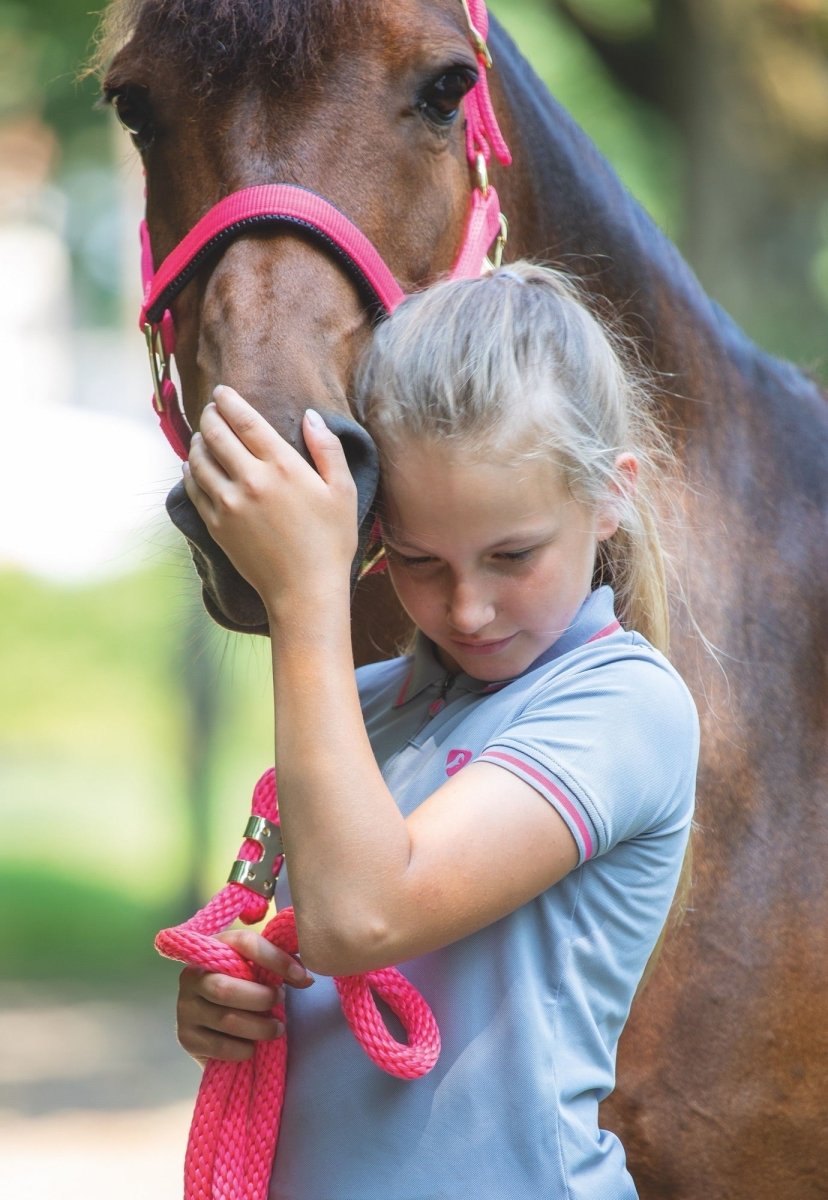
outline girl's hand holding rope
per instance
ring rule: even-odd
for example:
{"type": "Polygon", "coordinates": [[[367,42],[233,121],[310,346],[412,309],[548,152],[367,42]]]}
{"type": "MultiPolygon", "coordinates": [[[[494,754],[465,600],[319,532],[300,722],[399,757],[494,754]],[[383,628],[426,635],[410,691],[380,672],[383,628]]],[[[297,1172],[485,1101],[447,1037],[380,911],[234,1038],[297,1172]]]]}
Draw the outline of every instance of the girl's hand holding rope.
{"type": "MultiPolygon", "coordinates": [[[[274,1040],[284,1034],[284,1025],[271,1015],[273,1007],[284,1003],[284,988],[275,989],[262,983],[189,967],[181,973],[177,1009],[177,1034],[182,1048],[204,1067],[209,1058],[235,1063],[252,1059],[256,1042],[274,1040]]],[[[235,929],[216,936],[253,964],[283,978],[288,985],[304,989],[315,981],[299,961],[252,930],[235,929]]]]}

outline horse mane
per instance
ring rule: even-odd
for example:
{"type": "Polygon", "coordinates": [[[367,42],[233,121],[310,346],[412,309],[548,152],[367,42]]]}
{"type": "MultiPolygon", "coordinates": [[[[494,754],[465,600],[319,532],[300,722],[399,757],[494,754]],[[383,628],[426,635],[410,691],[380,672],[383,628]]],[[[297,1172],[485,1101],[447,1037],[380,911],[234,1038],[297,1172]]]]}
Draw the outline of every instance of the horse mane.
{"type": "Polygon", "coordinates": [[[270,71],[282,86],[294,84],[313,75],[336,47],[353,34],[378,0],[113,0],[103,16],[90,69],[101,76],[115,56],[132,39],[157,47],[188,69],[199,90],[205,93],[222,81],[255,70],[270,71]]]}

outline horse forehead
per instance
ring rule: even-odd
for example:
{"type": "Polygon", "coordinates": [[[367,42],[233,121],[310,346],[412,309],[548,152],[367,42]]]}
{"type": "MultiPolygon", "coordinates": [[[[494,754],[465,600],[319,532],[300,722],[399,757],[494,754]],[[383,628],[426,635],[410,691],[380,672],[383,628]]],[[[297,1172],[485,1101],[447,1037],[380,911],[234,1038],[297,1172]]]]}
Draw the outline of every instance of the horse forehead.
{"type": "Polygon", "coordinates": [[[109,32],[104,32],[98,61],[110,61],[107,76],[115,82],[175,81],[189,86],[194,82],[205,91],[221,93],[234,89],[258,63],[268,69],[271,84],[277,91],[281,81],[294,86],[311,83],[325,67],[337,60],[355,65],[354,50],[381,55],[384,65],[392,70],[404,68],[414,55],[438,57],[449,38],[468,35],[462,0],[349,0],[334,5],[330,0],[273,0],[271,25],[261,18],[261,8],[246,0],[236,0],[232,23],[224,30],[218,4],[197,4],[192,0],[165,0],[158,6],[142,0],[115,0],[110,6],[109,32]],[[171,80],[167,69],[171,60],[178,69],[171,80]],[[191,77],[185,83],[181,72],[191,77]]]}
{"type": "MultiPolygon", "coordinates": [[[[378,15],[372,32],[384,51],[389,66],[403,66],[415,55],[431,52],[436,56],[444,49],[446,42],[459,36],[468,42],[468,29],[461,0],[398,0],[393,4],[384,4],[378,15]]],[[[365,35],[372,36],[370,28],[365,35]]]]}

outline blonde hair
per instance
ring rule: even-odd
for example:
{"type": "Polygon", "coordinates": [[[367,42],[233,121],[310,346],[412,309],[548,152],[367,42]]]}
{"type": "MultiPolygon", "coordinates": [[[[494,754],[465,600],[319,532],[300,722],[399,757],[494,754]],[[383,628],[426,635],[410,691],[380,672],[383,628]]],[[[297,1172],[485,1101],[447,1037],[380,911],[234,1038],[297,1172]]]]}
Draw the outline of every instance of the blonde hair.
{"type": "Polygon", "coordinates": [[[480,278],[441,282],[406,299],[378,329],[361,365],[356,382],[356,412],[377,443],[382,461],[403,438],[456,440],[470,457],[546,458],[560,469],[572,496],[594,507],[611,500],[619,517],[619,531],[599,545],[593,584],[609,583],[614,588],[618,618],[665,652],[670,634],[664,561],[653,499],[661,462],[669,455],[652,419],[647,378],[627,343],[591,313],[577,284],[555,269],[518,261],[480,278]],[[617,469],[615,460],[624,452],[635,454],[641,468],[635,489],[617,469]]]}
{"type": "MultiPolygon", "coordinates": [[[[356,411],[377,444],[384,467],[403,438],[456,440],[468,457],[546,458],[561,470],[572,496],[593,506],[614,502],[620,523],[615,534],[598,545],[592,585],[610,584],[614,591],[616,612],[623,626],[638,631],[665,654],[669,647],[669,623],[666,573],[655,500],[661,479],[675,467],[674,459],[652,416],[651,382],[631,342],[591,312],[579,284],[558,270],[520,261],[476,279],[442,282],[407,298],[377,330],[356,379],[356,411]],[[635,488],[617,470],[617,458],[624,453],[634,454],[640,466],[635,488]]],[[[688,906],[692,876],[692,837],[687,846],[671,911],[639,983],[638,994],[651,977],[669,928],[680,924],[688,906]]]]}

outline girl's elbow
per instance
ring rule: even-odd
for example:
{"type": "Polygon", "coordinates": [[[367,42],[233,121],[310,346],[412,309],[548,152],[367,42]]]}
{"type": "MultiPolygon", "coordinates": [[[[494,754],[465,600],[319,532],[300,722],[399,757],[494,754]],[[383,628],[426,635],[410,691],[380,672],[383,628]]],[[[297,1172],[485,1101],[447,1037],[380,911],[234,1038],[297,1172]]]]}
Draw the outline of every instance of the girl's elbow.
{"type": "Polygon", "coordinates": [[[305,919],[297,913],[297,929],[299,948],[303,965],[314,974],[341,977],[359,974],[392,964],[395,960],[393,952],[393,940],[389,926],[383,918],[363,916],[359,919],[352,913],[349,920],[343,916],[335,920],[316,921],[305,919]]]}

